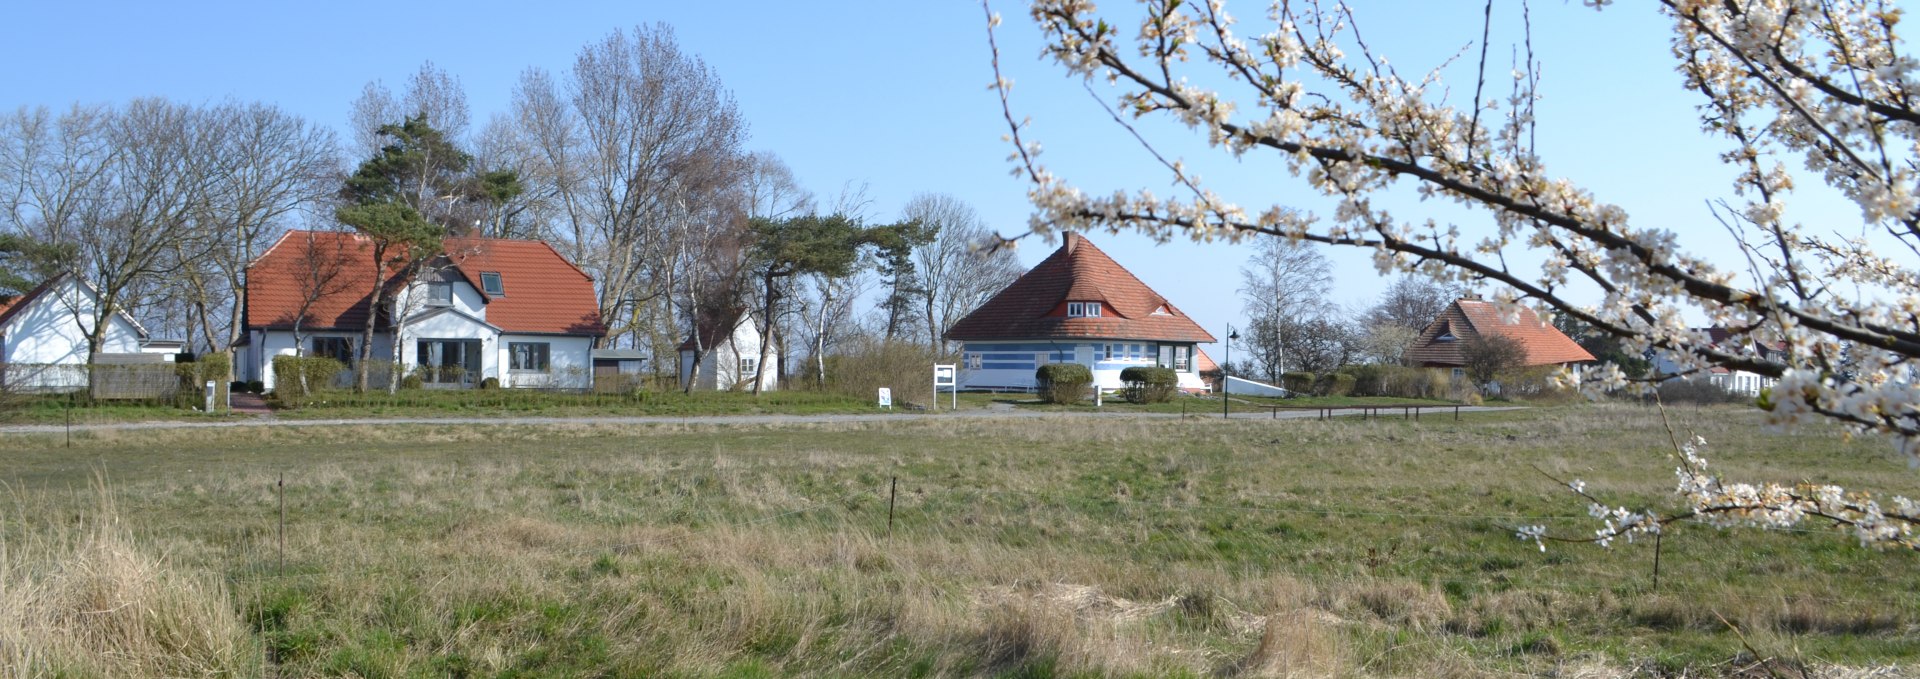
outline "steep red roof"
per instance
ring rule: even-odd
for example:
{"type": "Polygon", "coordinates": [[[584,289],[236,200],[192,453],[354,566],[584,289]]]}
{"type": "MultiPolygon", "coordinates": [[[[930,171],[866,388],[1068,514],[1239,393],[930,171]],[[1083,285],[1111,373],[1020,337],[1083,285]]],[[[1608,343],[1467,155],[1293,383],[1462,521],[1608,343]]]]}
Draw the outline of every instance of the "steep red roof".
{"type": "Polygon", "coordinates": [[[508,332],[604,335],[592,279],[545,242],[528,240],[460,238],[446,240],[445,249],[467,281],[487,299],[486,320],[508,332]],[[502,280],[502,295],[495,296],[486,294],[481,277],[482,273],[500,273],[502,280]]]}
{"type": "Polygon", "coordinates": [[[946,334],[946,339],[960,341],[1077,338],[1133,339],[1184,342],[1212,342],[1216,340],[1200,326],[1082,236],[1069,232],[1058,250],[956,324],[946,334]],[[1068,317],[1067,302],[1100,302],[1101,316],[1068,317]]]}
{"type": "Polygon", "coordinates": [[[1466,363],[1464,349],[1466,343],[1480,336],[1497,335],[1514,339],[1526,352],[1525,366],[1534,366],[1595,361],[1592,355],[1554,327],[1542,321],[1531,309],[1520,307],[1509,320],[1498,305],[1482,300],[1462,299],[1454,302],[1426,327],[1409,351],[1409,359],[1416,365],[1458,366],[1466,363]]]}
{"type": "MultiPolygon", "coordinates": [[[[371,242],[354,233],[339,232],[290,231],[247,269],[246,325],[251,328],[291,328],[310,290],[323,291],[309,308],[304,325],[311,328],[363,329],[369,316],[368,307],[374,280],[371,242]],[[313,282],[326,274],[332,277],[323,287],[313,282]]],[[[486,299],[486,321],[510,333],[604,335],[591,278],[542,241],[460,238],[445,241],[448,256],[458,270],[486,299]],[[486,296],[481,279],[481,273],[501,273],[503,295],[486,296]]],[[[392,273],[384,285],[396,285],[392,273]]]]}

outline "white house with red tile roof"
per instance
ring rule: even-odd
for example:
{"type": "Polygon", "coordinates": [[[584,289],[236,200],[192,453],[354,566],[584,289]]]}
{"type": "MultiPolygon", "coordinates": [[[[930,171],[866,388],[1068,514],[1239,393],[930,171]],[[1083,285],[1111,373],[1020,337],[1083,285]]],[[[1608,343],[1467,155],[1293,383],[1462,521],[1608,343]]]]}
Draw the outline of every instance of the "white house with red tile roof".
{"type": "Polygon", "coordinates": [[[1134,366],[1165,366],[1177,370],[1181,390],[1206,391],[1199,373],[1198,346],[1216,339],[1180,310],[1079,234],[1067,233],[1059,249],[977,309],[956,323],[944,337],[962,343],[961,388],[976,390],[1024,390],[1036,387],[1035,371],[1041,364],[1071,362],[1089,366],[1099,389],[1121,389],[1120,371],[1134,366]]]}
{"type": "MultiPolygon", "coordinates": [[[[89,354],[88,336],[99,311],[99,292],[79,275],[69,273],[56,276],[24,294],[0,297],[0,387],[10,391],[65,391],[83,388],[89,384],[86,367],[95,358],[89,354]]],[[[106,317],[100,354],[129,354],[144,353],[165,355],[167,360],[182,349],[181,341],[153,339],[145,328],[122,309],[106,317]]]]}
{"type": "MultiPolygon", "coordinates": [[[[1732,393],[1753,397],[1757,397],[1763,390],[1771,388],[1777,382],[1776,378],[1746,371],[1715,366],[1705,372],[1704,377],[1710,383],[1732,393]]],[[[1715,327],[1690,329],[1705,336],[1709,346],[1740,350],[1744,353],[1751,353],[1763,359],[1778,359],[1786,350],[1785,343],[1777,343],[1771,346],[1757,343],[1747,336],[1735,333],[1724,327],[1715,327]]],[[[1685,379],[1678,364],[1667,357],[1656,354],[1652,360],[1652,372],[1668,379],[1685,379]]]]}
{"type": "Polygon", "coordinates": [[[1525,366],[1561,365],[1595,361],[1594,357],[1577,343],[1524,307],[1503,308],[1492,302],[1468,298],[1454,301],[1432,322],[1427,325],[1408,351],[1408,361],[1417,366],[1463,369],[1467,362],[1465,347],[1477,337],[1500,335],[1515,341],[1526,351],[1525,366]]]}
{"type": "Polygon", "coordinates": [[[236,371],[242,380],[258,380],[273,388],[272,357],[300,353],[338,358],[349,365],[358,358],[367,323],[375,323],[374,354],[377,360],[390,360],[395,330],[401,334],[401,363],[409,370],[420,369],[431,387],[474,387],[487,378],[497,378],[501,387],[585,389],[592,385],[591,350],[604,334],[592,279],[543,241],[452,237],[444,241],[445,252],[411,282],[390,271],[381,309],[371,314],[368,306],[375,283],[371,242],[358,234],[343,232],[291,231],[248,267],[244,325],[247,333],[236,353],[236,371]],[[295,323],[300,328],[300,350],[296,350],[295,323]]]}

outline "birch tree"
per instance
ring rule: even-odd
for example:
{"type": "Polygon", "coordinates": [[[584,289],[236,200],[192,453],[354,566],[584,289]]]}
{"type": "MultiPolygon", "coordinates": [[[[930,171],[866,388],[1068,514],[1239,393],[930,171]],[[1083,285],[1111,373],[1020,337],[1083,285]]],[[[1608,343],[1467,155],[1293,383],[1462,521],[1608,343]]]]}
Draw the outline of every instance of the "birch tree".
{"type": "MultiPolygon", "coordinates": [[[[1013,110],[1011,81],[997,78],[1018,173],[1028,181],[1034,230],[1109,228],[1209,241],[1286,238],[1370,249],[1381,272],[1406,271],[1499,286],[1501,302],[1569,316],[1695,372],[1721,366],[1778,379],[1759,404],[1777,426],[1826,420],[1880,435],[1920,466],[1920,391],[1911,379],[1920,353],[1920,173],[1920,89],[1915,60],[1896,36],[1902,12],[1883,0],[1668,0],[1610,9],[1608,0],[1586,0],[1593,9],[1658,12],[1670,27],[1671,54],[1688,90],[1698,94],[1699,128],[1727,149],[1718,159],[1735,170],[1730,196],[1718,202],[1718,220],[1737,240],[1738,269],[1682,249],[1673,230],[1636,223],[1625,209],[1572,179],[1552,174],[1534,139],[1546,122],[1535,116],[1541,70],[1526,42],[1514,45],[1513,77],[1490,78],[1483,36],[1474,81],[1448,88],[1438,69],[1411,76],[1360,37],[1358,14],[1347,5],[1285,0],[1258,8],[1269,20],[1252,31],[1237,23],[1224,2],[1143,2],[1138,20],[1121,20],[1081,0],[1034,0],[1026,13],[1045,37],[1044,55],[1072,76],[1118,87],[1118,97],[1103,101],[1121,136],[1153,146],[1134,121],[1163,118],[1184,126],[1223,156],[1273,156],[1297,177],[1281,194],[1313,192],[1335,205],[1326,215],[1277,204],[1243,206],[1221,196],[1179,160],[1158,153],[1156,170],[1177,192],[1082,190],[1042,165],[1038,146],[1013,110]],[[1475,211],[1490,223],[1480,238],[1392,209],[1383,194],[1401,187],[1475,211]],[[1817,225],[1789,219],[1786,205],[1816,181],[1852,202],[1857,214],[1820,213],[1817,225]],[[1691,314],[1733,331],[1737,341],[1716,343],[1686,320],[1691,314]],[[1569,294],[1575,283],[1600,291],[1598,303],[1580,303],[1569,294]],[[1535,253],[1542,265],[1520,265],[1519,252],[1535,253]],[[1786,346],[1784,353],[1761,353],[1759,346],[1786,346]]],[[[1865,544],[1920,548],[1920,509],[1913,501],[1816,484],[1735,482],[1708,472],[1699,441],[1681,445],[1677,512],[1610,506],[1572,480],[1567,485],[1594,503],[1598,542],[1649,534],[1678,519],[1780,528],[1815,520],[1842,528],[1865,544]]],[[[1595,392],[1629,386],[1617,367],[1565,374],[1565,381],[1595,392]]],[[[1532,525],[1520,537],[1544,540],[1546,529],[1532,525]]]]}
{"type": "Polygon", "coordinates": [[[913,250],[921,293],[919,297],[920,315],[928,336],[930,348],[940,352],[946,349],[945,333],[953,324],[1009,285],[1025,271],[1012,249],[993,248],[992,231],[970,205],[953,196],[942,194],[920,194],[909,201],[902,214],[903,220],[921,223],[931,232],[929,240],[913,250]]]}

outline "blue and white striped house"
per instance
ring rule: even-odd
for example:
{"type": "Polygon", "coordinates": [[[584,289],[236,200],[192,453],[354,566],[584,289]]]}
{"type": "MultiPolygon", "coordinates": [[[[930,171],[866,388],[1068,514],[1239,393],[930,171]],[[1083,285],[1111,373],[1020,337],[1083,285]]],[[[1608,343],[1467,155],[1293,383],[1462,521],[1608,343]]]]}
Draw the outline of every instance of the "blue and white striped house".
{"type": "Polygon", "coordinates": [[[1099,389],[1120,389],[1120,371],[1133,366],[1166,366],[1178,371],[1182,390],[1205,391],[1197,344],[1215,341],[1208,332],[1083,237],[1069,232],[1059,249],[983,305],[955,324],[945,335],[948,340],[962,342],[961,388],[973,390],[1024,390],[1036,387],[1035,371],[1041,364],[1071,362],[1089,366],[1099,389]]]}

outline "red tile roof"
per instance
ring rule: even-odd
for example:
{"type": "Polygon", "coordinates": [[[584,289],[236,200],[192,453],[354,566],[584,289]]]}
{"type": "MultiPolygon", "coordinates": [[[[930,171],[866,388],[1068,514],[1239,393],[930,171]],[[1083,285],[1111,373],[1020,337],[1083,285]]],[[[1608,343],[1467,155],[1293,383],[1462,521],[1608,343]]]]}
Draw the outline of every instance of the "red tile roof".
{"type": "MultiPolygon", "coordinates": [[[[456,268],[486,299],[486,321],[510,333],[604,335],[591,278],[542,241],[464,238],[446,240],[445,247],[456,268]],[[481,272],[501,272],[504,295],[486,296],[480,280],[481,272]]],[[[299,311],[315,267],[339,267],[329,289],[339,291],[321,296],[311,305],[303,325],[315,329],[364,329],[374,279],[371,241],[349,232],[291,231],[248,267],[246,313],[248,328],[291,328],[299,311]]],[[[385,285],[398,283],[392,273],[385,285]]]]}
{"type": "Polygon", "coordinates": [[[1464,344],[1482,335],[1492,334],[1508,337],[1518,342],[1527,353],[1525,365],[1532,366],[1585,362],[1596,360],[1592,355],[1554,327],[1542,321],[1531,309],[1519,307],[1510,322],[1498,305],[1482,300],[1462,299],[1454,302],[1426,327],[1409,351],[1409,359],[1416,365],[1443,366],[1465,365],[1464,344]],[[1451,341],[1441,341],[1441,337],[1450,334],[1455,338],[1451,341]]]}
{"type": "Polygon", "coordinates": [[[603,336],[606,332],[601,322],[592,279],[545,242],[528,240],[458,238],[445,240],[445,249],[457,268],[486,300],[486,320],[510,333],[515,332],[603,336]],[[502,280],[502,296],[487,295],[482,284],[481,273],[500,273],[502,280]]]}
{"type": "Polygon", "coordinates": [[[956,323],[946,334],[948,340],[963,341],[1074,338],[1131,339],[1182,342],[1214,342],[1213,336],[1082,236],[1068,232],[1061,247],[990,300],[956,323]],[[1067,317],[1065,309],[1066,302],[1101,302],[1100,317],[1067,317]]]}

